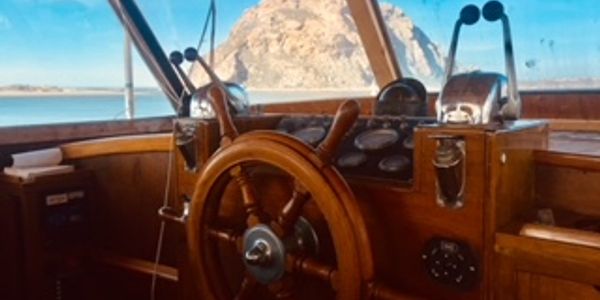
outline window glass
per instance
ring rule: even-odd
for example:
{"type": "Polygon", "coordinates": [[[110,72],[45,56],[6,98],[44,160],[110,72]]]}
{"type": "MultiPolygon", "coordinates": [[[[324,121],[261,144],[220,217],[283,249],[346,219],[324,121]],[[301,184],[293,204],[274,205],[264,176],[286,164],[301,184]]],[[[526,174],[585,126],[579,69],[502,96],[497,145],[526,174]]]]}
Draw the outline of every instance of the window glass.
{"type": "MultiPolygon", "coordinates": [[[[0,97],[0,126],[73,122],[95,120],[125,119],[125,109],[123,92],[124,80],[124,31],[107,0],[2,0],[0,4],[0,97]]],[[[170,115],[174,112],[134,50],[134,85],[136,89],[135,117],[170,115]]]]}
{"type": "MultiPolygon", "coordinates": [[[[588,89],[600,89],[600,36],[596,32],[600,26],[600,12],[597,0],[556,0],[552,1],[540,0],[503,0],[503,4],[510,21],[514,47],[517,76],[521,90],[588,89]]],[[[379,3],[404,74],[424,81],[430,90],[439,90],[453,28],[462,7],[468,4],[474,4],[481,8],[488,1],[472,0],[424,0],[420,1],[386,0],[379,3]]],[[[473,26],[463,26],[458,44],[457,59],[457,72],[476,70],[492,71],[505,73],[501,22],[489,23],[482,18],[473,26]]]]}
{"type": "MultiPolygon", "coordinates": [[[[369,95],[378,89],[354,22],[345,0],[311,0],[293,1],[271,0],[244,0],[240,1],[216,1],[216,20],[214,69],[221,79],[240,83],[248,89],[250,104],[337,98],[341,97],[369,95]]],[[[160,0],[139,2],[152,27],[161,28],[154,31],[167,52],[176,49],[182,50],[188,46],[197,46],[210,3],[206,0],[188,1],[184,4],[177,1],[160,0]]],[[[208,83],[208,78],[200,68],[194,67],[192,76],[198,85],[208,83]]],[[[208,33],[200,52],[209,61],[208,33]]]]}

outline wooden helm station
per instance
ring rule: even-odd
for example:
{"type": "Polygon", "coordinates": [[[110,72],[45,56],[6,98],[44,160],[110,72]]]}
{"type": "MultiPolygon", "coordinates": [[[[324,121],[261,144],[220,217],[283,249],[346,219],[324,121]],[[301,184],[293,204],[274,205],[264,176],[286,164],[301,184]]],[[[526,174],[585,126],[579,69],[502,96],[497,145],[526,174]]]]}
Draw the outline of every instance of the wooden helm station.
{"type": "MultiPolygon", "coordinates": [[[[185,57],[206,67],[212,82],[202,90],[212,102],[217,117],[204,119],[185,116],[172,119],[71,128],[57,127],[28,129],[35,140],[0,129],[0,137],[9,136],[14,142],[2,146],[3,154],[58,144],[66,160],[82,171],[27,184],[1,176],[1,211],[14,213],[1,222],[11,241],[0,248],[7,271],[1,278],[7,299],[55,299],[43,293],[48,278],[61,282],[49,269],[76,273],[65,299],[146,299],[150,285],[157,299],[324,299],[350,300],[459,299],[600,299],[600,160],[597,92],[547,93],[517,92],[510,36],[504,36],[507,74],[476,72],[453,75],[450,68],[440,94],[427,94],[418,80],[402,78],[389,41],[382,29],[376,1],[348,1],[379,86],[384,86],[376,99],[338,100],[266,105],[238,115],[227,88],[195,52],[185,52],[185,57]],[[38,229],[45,215],[41,198],[70,190],[85,191],[85,229],[66,245],[46,248],[40,243],[56,240],[38,229]],[[155,265],[155,233],[160,231],[159,246],[165,252],[155,265]],[[402,94],[398,99],[384,96],[391,90],[402,94]],[[162,202],[163,186],[170,196],[162,202]],[[580,120],[555,120],[557,116],[580,120]],[[26,198],[32,206],[19,204],[26,198]]],[[[109,0],[145,57],[149,57],[168,86],[182,91],[187,83],[168,82],[177,74],[161,73],[160,46],[136,29],[143,18],[131,0],[109,0]]],[[[508,28],[508,20],[500,3],[491,0],[480,12],[486,20],[508,28]]],[[[481,14],[476,6],[466,6],[460,14],[454,38],[461,26],[477,23],[481,14]]],[[[453,62],[456,45],[449,54],[453,62]]]]}

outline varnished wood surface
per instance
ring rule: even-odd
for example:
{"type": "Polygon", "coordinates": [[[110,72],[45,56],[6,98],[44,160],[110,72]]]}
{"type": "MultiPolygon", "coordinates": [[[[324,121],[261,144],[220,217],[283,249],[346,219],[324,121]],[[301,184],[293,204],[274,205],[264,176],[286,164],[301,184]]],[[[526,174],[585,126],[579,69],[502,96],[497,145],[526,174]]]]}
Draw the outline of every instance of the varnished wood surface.
{"type": "Polygon", "coordinates": [[[179,275],[178,269],[170,266],[160,264],[156,266],[156,273],[155,270],[154,262],[132,257],[128,257],[104,251],[92,250],[91,257],[96,262],[132,271],[150,276],[155,274],[160,278],[175,282],[177,282],[179,275]]]}
{"type": "Polygon", "coordinates": [[[536,164],[567,168],[572,168],[587,171],[600,171],[600,155],[590,155],[584,154],[582,155],[580,151],[576,152],[572,152],[573,149],[554,151],[536,151],[535,158],[536,164]]]}
{"type": "Polygon", "coordinates": [[[516,284],[515,299],[522,300],[554,299],[559,300],[596,300],[600,299],[600,291],[595,286],[574,281],[561,279],[554,277],[547,276],[526,272],[518,272],[516,280],[516,284]]]}
{"type": "MultiPolygon", "coordinates": [[[[594,130],[598,132],[600,116],[600,91],[572,91],[568,92],[552,91],[545,92],[541,91],[528,91],[520,93],[523,103],[523,113],[522,117],[528,119],[549,119],[556,120],[555,128],[558,130],[594,130]]],[[[321,114],[326,113],[330,114],[334,113],[336,108],[343,100],[338,100],[334,99],[329,101],[307,101],[300,103],[278,104],[272,104],[262,107],[261,110],[267,112],[296,113],[308,113],[321,114]]],[[[437,97],[437,93],[430,93],[428,97],[430,105],[429,111],[431,115],[434,115],[434,104],[437,97]]],[[[363,114],[370,114],[373,110],[369,111],[370,107],[363,105],[363,114]]],[[[371,97],[371,104],[375,103],[371,97]]],[[[370,100],[366,99],[360,101],[369,101],[370,100]]]]}
{"type": "Polygon", "coordinates": [[[600,132],[568,132],[563,131],[551,133],[550,140],[549,150],[555,152],[570,154],[590,156],[593,157],[600,157],[600,132]]]}
{"type": "Polygon", "coordinates": [[[55,143],[93,138],[127,135],[155,133],[172,131],[172,120],[169,116],[162,118],[157,118],[141,119],[130,121],[126,121],[118,120],[87,122],[68,124],[51,124],[11,127],[4,127],[0,128],[0,146],[37,143],[42,143],[46,142],[55,143]]]}
{"type": "Polygon", "coordinates": [[[519,233],[520,235],[528,237],[541,239],[569,244],[594,248],[600,250],[600,234],[593,232],[560,227],[537,224],[524,224],[519,233]]]}
{"type": "Polygon", "coordinates": [[[124,136],[96,139],[70,143],[62,144],[60,148],[63,154],[63,159],[68,160],[88,158],[102,156],[121,154],[136,154],[150,152],[169,152],[172,148],[172,133],[166,133],[164,134],[152,134],[128,136],[124,136]]]}
{"type": "Polygon", "coordinates": [[[577,169],[570,167],[560,167],[544,165],[537,165],[536,170],[535,181],[536,201],[540,207],[558,208],[582,214],[583,215],[600,216],[600,187],[598,184],[600,181],[600,172],[593,172],[577,169]]]}
{"type": "Polygon", "coordinates": [[[518,270],[547,275],[592,285],[600,285],[600,274],[597,269],[600,264],[600,253],[597,249],[593,248],[526,237],[518,236],[510,234],[498,233],[496,236],[496,241],[495,250],[501,255],[505,256],[513,261],[515,268],[518,270]]]}
{"type": "Polygon", "coordinates": [[[582,132],[600,132],[600,120],[575,119],[564,119],[557,118],[553,119],[548,119],[550,126],[551,131],[559,131],[582,132]]]}

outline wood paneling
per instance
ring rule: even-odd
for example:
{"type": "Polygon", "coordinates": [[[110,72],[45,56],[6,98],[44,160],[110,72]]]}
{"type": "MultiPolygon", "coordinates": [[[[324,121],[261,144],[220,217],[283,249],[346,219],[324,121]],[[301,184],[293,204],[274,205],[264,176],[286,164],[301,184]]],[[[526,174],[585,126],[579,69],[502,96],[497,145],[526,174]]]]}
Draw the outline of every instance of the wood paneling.
{"type": "Polygon", "coordinates": [[[516,299],[521,300],[534,300],[545,299],[568,300],[600,300],[600,292],[595,286],[584,284],[578,282],[565,280],[526,272],[518,272],[517,277],[517,292],[516,299]]]}
{"type": "Polygon", "coordinates": [[[535,238],[564,243],[594,248],[600,251],[600,234],[592,231],[577,230],[575,229],[537,224],[524,224],[520,231],[520,235],[535,238]]]}
{"type": "Polygon", "coordinates": [[[590,172],[569,168],[540,165],[536,167],[536,200],[539,206],[544,207],[551,207],[563,209],[585,215],[600,216],[600,187],[598,184],[600,181],[600,172],[590,172]]]}
{"type": "MultiPolygon", "coordinates": [[[[93,212],[92,227],[93,234],[90,245],[96,255],[90,275],[92,282],[89,288],[93,297],[103,295],[105,299],[146,299],[150,291],[151,276],[161,221],[158,217],[157,211],[163,204],[169,161],[169,153],[159,152],[137,154],[124,154],[94,157],[70,161],[78,168],[93,170],[97,181],[96,189],[98,194],[91,208],[93,212]]],[[[183,226],[179,224],[165,223],[165,235],[159,269],[159,276],[157,292],[157,299],[180,299],[180,285],[172,282],[175,277],[175,270],[185,260],[183,226]]],[[[173,177],[170,193],[169,203],[175,203],[175,185],[173,177]]]]}
{"type": "Polygon", "coordinates": [[[171,131],[172,127],[172,120],[169,116],[164,118],[159,118],[141,119],[129,121],[118,120],[91,122],[66,124],[38,125],[11,127],[4,127],[0,128],[0,146],[20,144],[42,143],[46,142],[55,143],[93,138],[126,135],[165,132],[171,131]]]}
{"type": "Polygon", "coordinates": [[[566,119],[600,120],[600,91],[567,91],[541,92],[521,92],[523,103],[523,113],[525,118],[540,119],[547,119],[551,118],[566,119]]]}
{"type": "Polygon", "coordinates": [[[600,255],[597,249],[563,243],[548,241],[509,234],[498,233],[496,236],[496,244],[495,248],[498,253],[512,260],[517,270],[531,272],[580,282],[591,285],[600,285],[600,274],[597,269],[600,264],[600,255]]]}
{"type": "MultiPolygon", "coordinates": [[[[600,126],[598,122],[600,118],[600,91],[566,92],[536,92],[521,92],[523,104],[523,113],[522,117],[528,119],[557,119],[555,128],[559,130],[576,130],[580,131],[589,130],[599,131],[600,126]]],[[[262,106],[260,110],[266,112],[295,113],[313,113],[317,114],[326,113],[334,113],[336,108],[343,100],[337,100],[316,101],[308,101],[295,103],[277,104],[271,104],[262,106]]],[[[437,93],[430,93],[428,97],[430,106],[429,111],[432,117],[435,113],[434,105],[437,98],[437,93]]],[[[372,106],[363,105],[363,114],[369,114],[373,111],[372,106]]],[[[373,98],[370,105],[374,104],[373,98]]]]}

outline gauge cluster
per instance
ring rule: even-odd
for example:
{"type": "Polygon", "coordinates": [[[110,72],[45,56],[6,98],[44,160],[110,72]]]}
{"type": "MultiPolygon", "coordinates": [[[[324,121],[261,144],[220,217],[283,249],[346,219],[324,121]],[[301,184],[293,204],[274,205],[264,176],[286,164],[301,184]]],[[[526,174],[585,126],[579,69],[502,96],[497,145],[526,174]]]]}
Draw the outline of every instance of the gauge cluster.
{"type": "MultiPolygon", "coordinates": [[[[360,118],[353,127],[346,135],[334,159],[337,168],[344,176],[352,178],[377,179],[389,180],[406,183],[411,183],[413,176],[413,150],[414,146],[413,135],[414,128],[420,124],[433,122],[430,118],[412,117],[404,117],[377,116],[360,118]]],[[[289,116],[282,119],[277,126],[277,130],[285,132],[313,146],[317,146],[326,136],[332,121],[331,116],[289,116]]]]}

